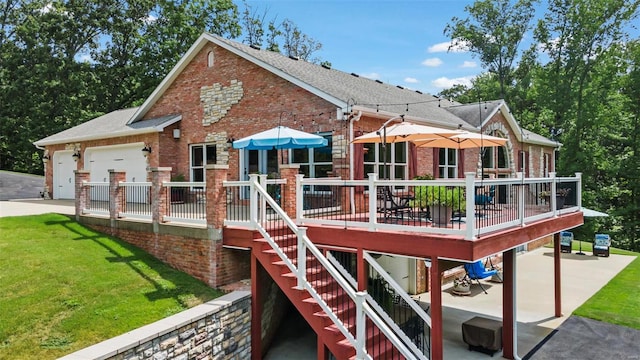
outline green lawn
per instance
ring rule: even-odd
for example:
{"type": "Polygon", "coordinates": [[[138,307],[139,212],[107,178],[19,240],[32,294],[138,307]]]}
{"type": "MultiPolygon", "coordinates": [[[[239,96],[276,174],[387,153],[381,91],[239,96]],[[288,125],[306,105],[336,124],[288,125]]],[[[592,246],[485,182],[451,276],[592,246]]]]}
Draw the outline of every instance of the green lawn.
{"type": "MultiPolygon", "coordinates": [[[[632,262],[598,292],[572,313],[575,315],[593,319],[609,323],[626,326],[640,330],[640,253],[633,252],[614,248],[610,248],[610,254],[636,256],[636,259],[632,262]]],[[[589,257],[592,253],[592,243],[574,240],[572,243],[572,252],[575,253],[581,250],[589,257]]]]}
{"type": "Polygon", "coordinates": [[[0,359],[53,359],[134,329],[222,295],[202,282],[171,268],[134,246],[84,227],[66,216],[55,214],[0,218],[0,359]]]}

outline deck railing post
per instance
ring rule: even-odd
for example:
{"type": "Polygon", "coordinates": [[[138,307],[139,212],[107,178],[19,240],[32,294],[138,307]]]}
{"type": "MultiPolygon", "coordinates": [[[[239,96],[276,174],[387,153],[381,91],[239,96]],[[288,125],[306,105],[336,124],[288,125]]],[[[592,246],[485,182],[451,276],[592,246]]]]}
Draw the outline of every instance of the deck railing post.
{"type": "Polygon", "coordinates": [[[148,179],[152,184],[150,191],[152,219],[153,226],[154,228],[154,232],[159,232],[159,224],[163,222],[164,217],[166,216],[171,205],[170,193],[169,188],[164,186],[163,184],[170,181],[172,168],[169,167],[148,168],[148,179]]]}
{"type": "MultiPolygon", "coordinates": [[[[109,169],[109,204],[110,202],[109,208],[110,218],[112,223],[118,218],[120,217],[120,214],[123,210],[126,200],[124,195],[126,195],[125,188],[120,186],[120,182],[126,181],[126,172],[124,171],[109,169]]],[[[112,227],[115,227],[113,223],[112,227]]]]}
{"type": "Polygon", "coordinates": [[[475,208],[475,172],[465,172],[465,185],[466,189],[465,193],[466,199],[465,198],[466,204],[465,210],[466,218],[466,229],[465,240],[473,240],[476,225],[475,208]]]}
{"type": "MultiPolygon", "coordinates": [[[[266,225],[266,206],[267,202],[265,197],[261,195],[259,195],[259,219],[262,226],[266,225]]],[[[267,175],[265,174],[260,174],[259,177],[259,182],[262,187],[267,191],[267,175]]]]}
{"type": "Polygon", "coordinates": [[[250,181],[250,205],[249,203],[250,211],[250,222],[252,227],[256,230],[258,223],[258,193],[256,187],[258,183],[258,174],[249,174],[250,181]]]}
{"type": "Polygon", "coordinates": [[[295,186],[296,204],[296,218],[298,221],[298,223],[303,223],[304,211],[304,201],[303,186],[302,182],[305,174],[298,174],[295,176],[296,182],[295,186]]]}
{"type": "Polygon", "coordinates": [[[364,360],[366,357],[366,318],[363,306],[367,293],[366,291],[360,291],[355,293],[356,313],[356,359],[360,360],[364,360]]]}
{"type": "Polygon", "coordinates": [[[90,187],[84,183],[90,181],[90,170],[74,170],[75,182],[75,217],[78,222],[81,214],[82,215],[85,209],[89,206],[91,201],[90,196],[90,187]]]}
{"type": "MultiPolygon", "coordinates": [[[[518,218],[520,221],[520,226],[525,226],[525,219],[526,215],[525,211],[526,201],[525,186],[518,186],[517,189],[518,203],[517,201],[518,207],[518,218]]],[[[517,172],[516,174],[517,178],[521,180],[522,185],[524,185],[524,172],[517,172]]]]}
{"type": "Polygon", "coordinates": [[[223,185],[227,178],[229,168],[229,164],[213,164],[206,166],[206,173],[205,196],[206,202],[205,213],[207,226],[212,229],[222,229],[224,226],[224,220],[227,216],[227,193],[225,188],[223,185]]]}
{"type": "Polygon", "coordinates": [[[374,173],[369,173],[368,175],[369,207],[369,225],[368,227],[369,231],[375,231],[377,222],[377,194],[376,187],[377,175],[374,173]]]}
{"type": "Polygon", "coordinates": [[[557,181],[556,172],[550,172],[549,175],[551,179],[551,192],[550,201],[551,209],[553,212],[554,218],[558,216],[557,206],[556,202],[557,202],[556,196],[557,192],[556,185],[557,187],[557,181]]]}
{"type": "Polygon", "coordinates": [[[297,238],[297,284],[296,288],[299,290],[303,290],[305,288],[306,278],[306,247],[304,239],[306,238],[307,227],[298,227],[297,238]]]}

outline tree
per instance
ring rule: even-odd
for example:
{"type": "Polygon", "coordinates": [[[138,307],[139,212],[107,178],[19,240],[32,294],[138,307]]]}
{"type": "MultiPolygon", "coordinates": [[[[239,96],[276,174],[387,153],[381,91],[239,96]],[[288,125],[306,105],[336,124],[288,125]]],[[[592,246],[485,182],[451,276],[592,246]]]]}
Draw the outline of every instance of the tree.
{"type": "Polygon", "coordinates": [[[244,1],[243,2],[245,8],[242,14],[242,22],[244,26],[244,38],[243,42],[253,45],[262,46],[263,42],[266,36],[266,49],[272,51],[280,53],[282,48],[285,55],[316,63],[320,63],[321,59],[316,57],[311,57],[314,53],[322,48],[322,44],[309,36],[303,33],[297,25],[290,19],[286,19],[279,24],[274,16],[269,22],[265,31],[265,20],[268,14],[268,9],[265,9],[260,13],[244,1]]]}
{"type": "Polygon", "coordinates": [[[474,55],[478,56],[483,66],[498,77],[500,86],[501,98],[506,98],[506,86],[510,83],[512,78],[513,64],[518,54],[518,48],[527,30],[534,13],[533,5],[536,0],[519,0],[513,6],[509,0],[480,0],[471,5],[465,7],[465,11],[469,13],[470,17],[463,19],[454,17],[451,24],[446,25],[444,32],[452,41],[451,49],[455,47],[467,47],[474,55]]]}

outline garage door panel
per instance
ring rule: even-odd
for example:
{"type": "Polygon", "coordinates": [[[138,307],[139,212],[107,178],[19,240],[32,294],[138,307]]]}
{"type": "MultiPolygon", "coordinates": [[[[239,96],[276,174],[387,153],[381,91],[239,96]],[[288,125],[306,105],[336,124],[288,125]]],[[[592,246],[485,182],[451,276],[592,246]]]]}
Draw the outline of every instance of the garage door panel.
{"type": "MultiPolygon", "coordinates": [[[[124,146],[99,148],[88,149],[91,177],[92,181],[109,182],[109,170],[126,171],[126,182],[145,182],[147,177],[146,167],[147,168],[146,160],[140,150],[144,146],[141,143],[124,146]]],[[[138,190],[126,190],[127,202],[147,202],[149,196],[146,192],[138,190]]],[[[104,198],[105,195],[98,195],[104,198]]]]}
{"type": "Polygon", "coordinates": [[[71,151],[56,151],[53,156],[54,165],[53,174],[54,174],[53,181],[53,199],[75,199],[75,177],[74,172],[76,169],[76,162],[73,160],[71,151]]]}

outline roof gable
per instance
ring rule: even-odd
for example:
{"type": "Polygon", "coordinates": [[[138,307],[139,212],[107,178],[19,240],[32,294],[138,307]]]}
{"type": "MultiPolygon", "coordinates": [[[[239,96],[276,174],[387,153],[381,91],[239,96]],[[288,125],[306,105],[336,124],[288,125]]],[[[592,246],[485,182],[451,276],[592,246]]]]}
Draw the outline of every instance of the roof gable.
{"type": "Polygon", "coordinates": [[[355,104],[376,111],[385,111],[397,114],[402,114],[431,123],[446,126],[468,125],[464,120],[440,107],[442,100],[427,94],[395,86],[333,69],[327,68],[302,60],[293,59],[278,53],[255,48],[210,34],[203,33],[132,117],[130,123],[140,121],[194,58],[208,43],[212,43],[280,77],[333,104],[338,108],[343,109],[355,104]]]}
{"type": "Polygon", "coordinates": [[[447,110],[467,121],[478,129],[482,129],[499,111],[507,121],[512,132],[516,137],[519,142],[541,145],[545,146],[558,147],[559,143],[523,128],[518,123],[504,100],[496,100],[467,104],[463,104],[447,107],[447,110]]]}

